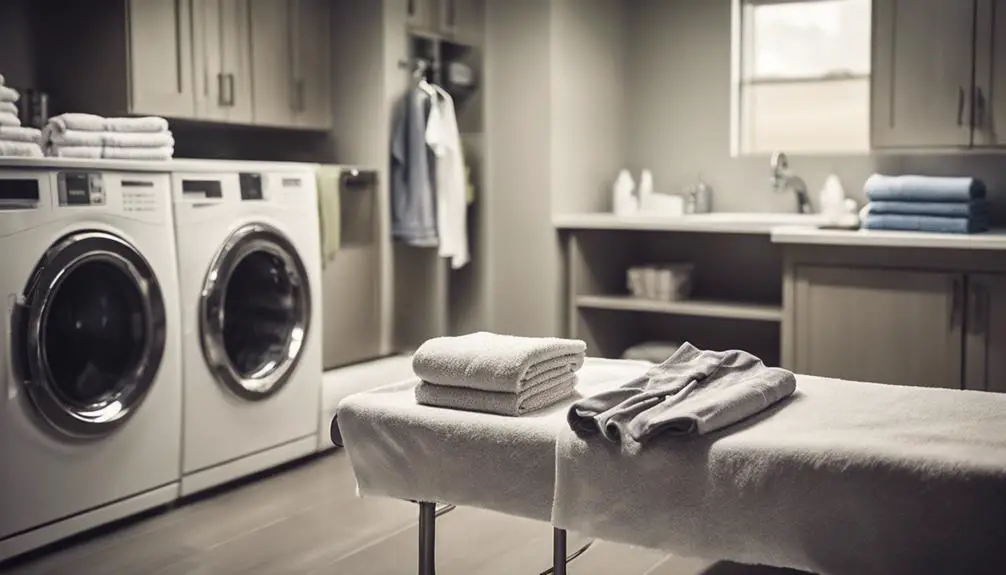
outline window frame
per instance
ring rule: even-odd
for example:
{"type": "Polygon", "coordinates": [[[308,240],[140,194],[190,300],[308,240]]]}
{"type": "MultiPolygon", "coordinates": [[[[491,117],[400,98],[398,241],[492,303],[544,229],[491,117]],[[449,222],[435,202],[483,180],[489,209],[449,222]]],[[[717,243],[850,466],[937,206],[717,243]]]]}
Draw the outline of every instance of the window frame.
{"type": "MultiPolygon", "coordinates": [[[[730,157],[756,157],[770,154],[767,152],[747,152],[742,149],[743,120],[742,114],[743,104],[741,98],[744,88],[748,86],[798,84],[816,84],[834,81],[865,80],[872,83],[873,70],[871,45],[871,63],[869,73],[847,71],[831,72],[819,75],[811,74],[795,76],[759,76],[745,77],[745,55],[753,52],[753,35],[750,29],[750,23],[745,17],[745,6],[753,7],[797,3],[823,2],[831,0],[731,0],[731,57],[730,92],[731,96],[730,139],[730,157]]],[[[815,152],[796,152],[789,155],[859,155],[868,154],[870,149],[855,151],[815,152]]],[[[871,11],[876,0],[870,0],[871,11]]],[[[872,102],[868,102],[868,106],[872,106],[872,102]]]]}

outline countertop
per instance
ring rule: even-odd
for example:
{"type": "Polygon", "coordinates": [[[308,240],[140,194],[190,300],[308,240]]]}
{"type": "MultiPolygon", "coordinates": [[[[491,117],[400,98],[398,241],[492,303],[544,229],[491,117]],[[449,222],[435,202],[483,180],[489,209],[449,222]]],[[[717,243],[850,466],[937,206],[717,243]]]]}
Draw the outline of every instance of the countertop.
{"type": "Polygon", "coordinates": [[[998,229],[978,234],[961,234],[866,230],[847,231],[798,226],[781,226],[773,229],[771,233],[772,242],[780,244],[822,245],[833,246],[894,247],[937,249],[994,250],[1006,250],[1006,230],[998,229]]]}
{"type": "Polygon", "coordinates": [[[610,213],[559,214],[553,218],[553,225],[560,230],[607,230],[746,234],[768,235],[773,243],[795,245],[886,247],[937,249],[1006,250],[1006,229],[996,229],[982,234],[961,234],[863,230],[820,229],[812,225],[785,223],[788,221],[810,221],[821,216],[792,214],[737,214],[733,221],[734,214],[716,214],[676,217],[640,214],[620,216],[610,213]]]}

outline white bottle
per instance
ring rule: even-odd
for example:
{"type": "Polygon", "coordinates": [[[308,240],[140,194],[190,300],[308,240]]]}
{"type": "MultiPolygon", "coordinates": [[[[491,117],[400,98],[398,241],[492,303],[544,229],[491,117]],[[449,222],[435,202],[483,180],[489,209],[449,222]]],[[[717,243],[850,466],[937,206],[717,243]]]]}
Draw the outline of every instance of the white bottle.
{"type": "Polygon", "coordinates": [[[615,214],[621,216],[633,214],[639,210],[639,200],[634,193],[635,189],[635,183],[631,175],[627,170],[623,169],[620,172],[613,186],[613,210],[615,214]]]}
{"type": "Polygon", "coordinates": [[[831,174],[827,178],[820,193],[819,200],[819,204],[823,215],[834,217],[838,217],[847,212],[846,196],[845,192],[837,175],[831,174]]]}

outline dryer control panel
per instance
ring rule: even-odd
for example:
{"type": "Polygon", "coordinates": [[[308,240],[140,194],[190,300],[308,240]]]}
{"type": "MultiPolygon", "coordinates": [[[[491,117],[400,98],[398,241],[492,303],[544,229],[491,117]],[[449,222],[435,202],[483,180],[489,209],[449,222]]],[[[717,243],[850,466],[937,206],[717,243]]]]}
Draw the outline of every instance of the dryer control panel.
{"type": "Polygon", "coordinates": [[[106,205],[106,196],[104,182],[101,173],[95,172],[73,171],[62,171],[57,174],[59,206],[81,206],[106,205]]]}
{"type": "Polygon", "coordinates": [[[240,196],[242,201],[255,200],[262,200],[266,198],[263,191],[263,179],[261,174],[257,173],[239,173],[240,196]]]}

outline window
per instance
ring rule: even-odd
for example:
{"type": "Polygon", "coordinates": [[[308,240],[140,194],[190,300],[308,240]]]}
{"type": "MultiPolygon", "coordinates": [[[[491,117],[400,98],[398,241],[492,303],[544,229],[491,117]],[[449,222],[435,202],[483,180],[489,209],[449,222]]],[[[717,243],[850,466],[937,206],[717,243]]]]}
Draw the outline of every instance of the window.
{"type": "Polygon", "coordinates": [[[871,0],[735,0],[734,21],[734,126],[733,155],[760,154],[780,150],[792,153],[830,153],[867,152],[870,144],[871,0]]]}

